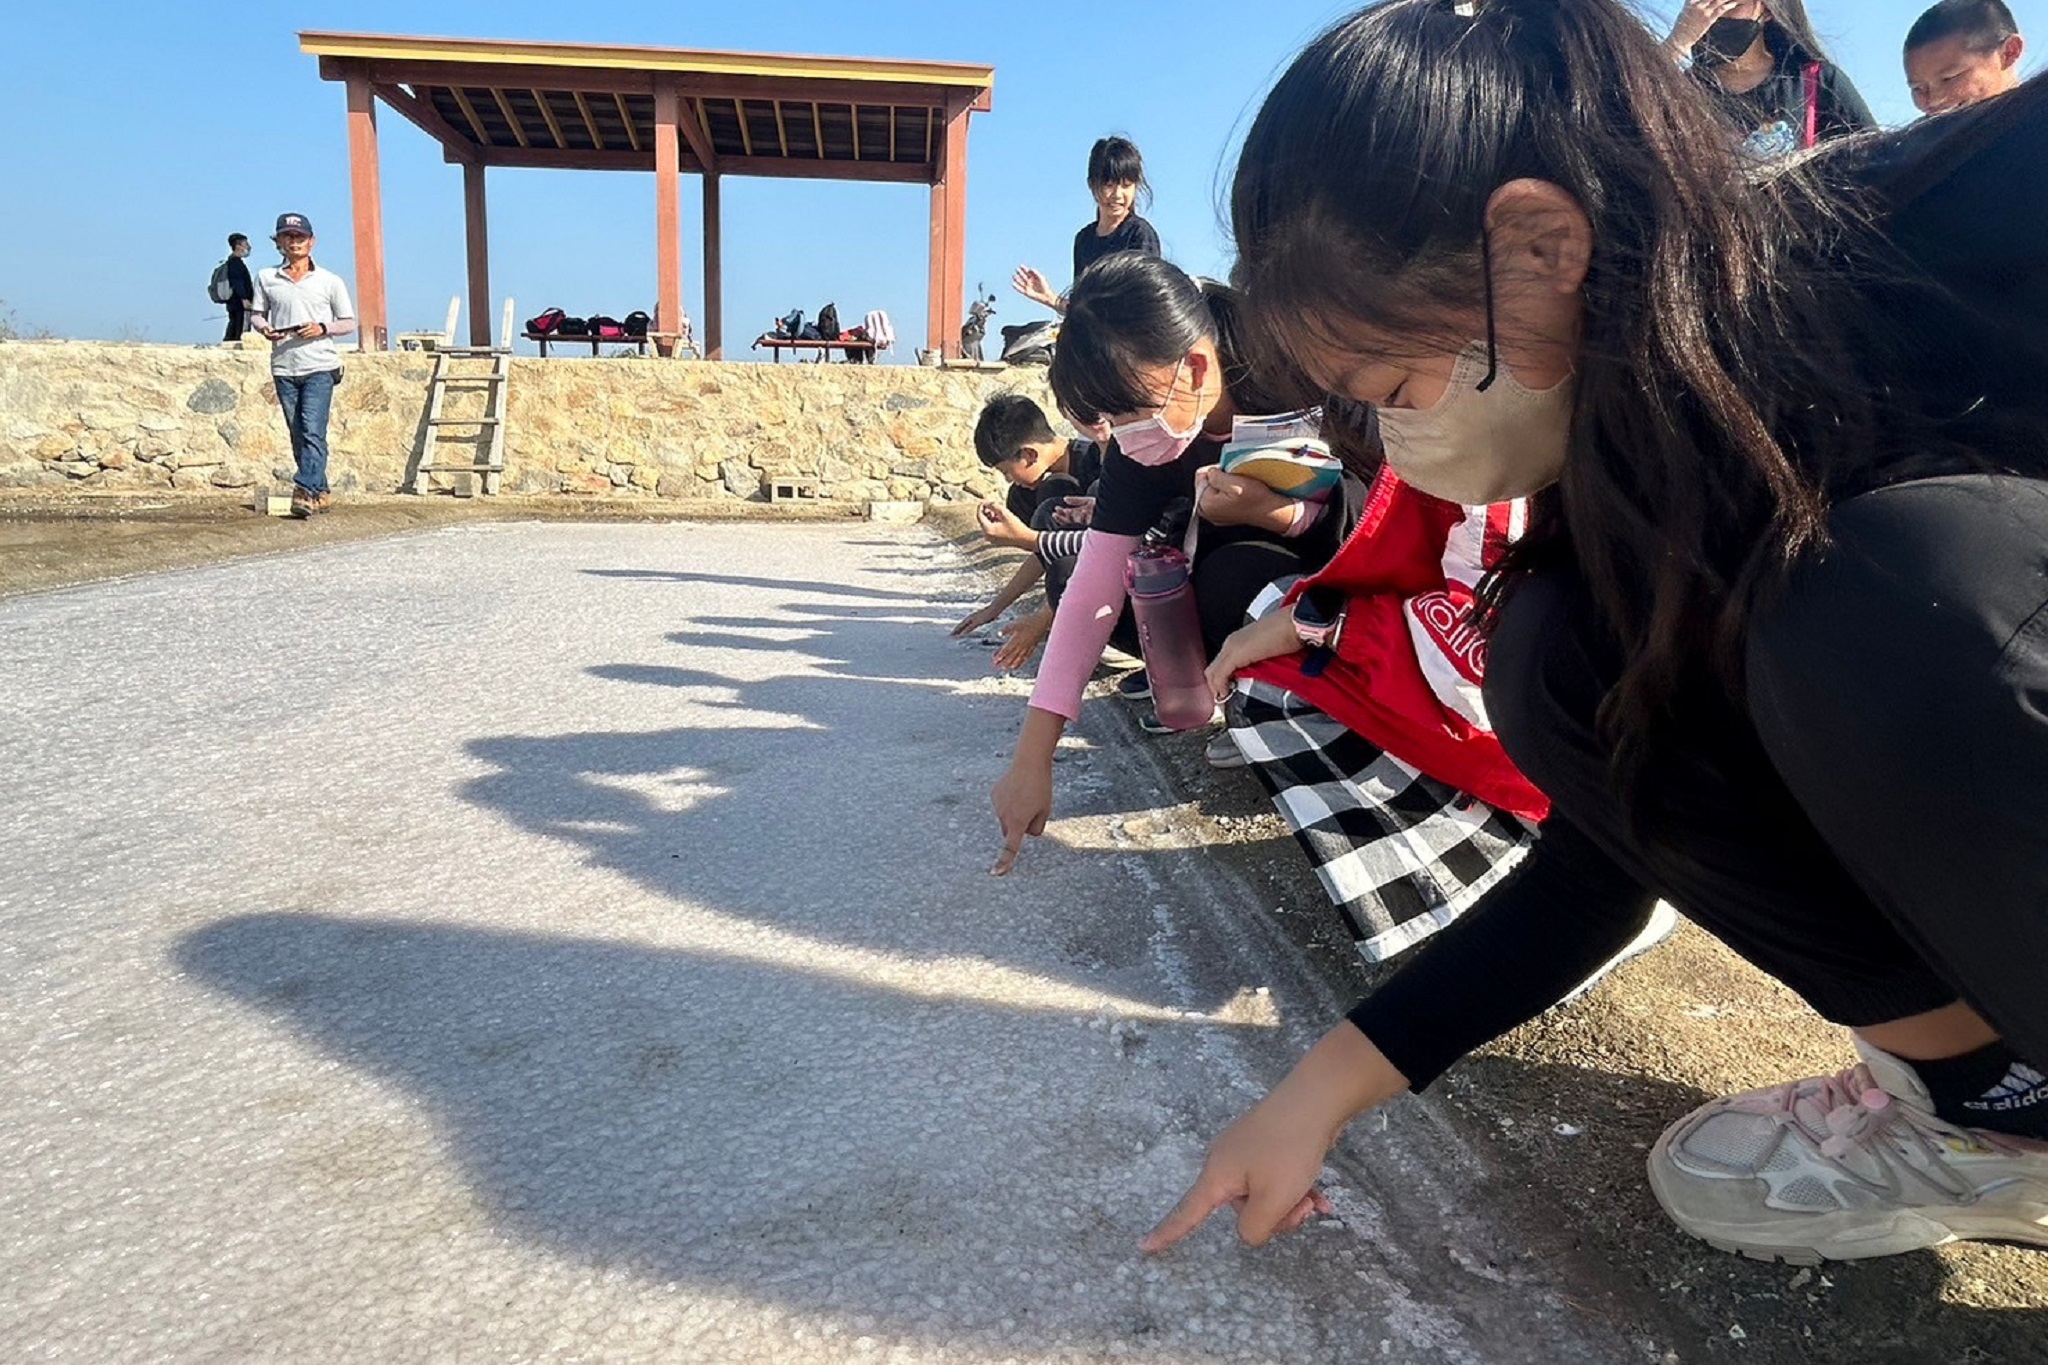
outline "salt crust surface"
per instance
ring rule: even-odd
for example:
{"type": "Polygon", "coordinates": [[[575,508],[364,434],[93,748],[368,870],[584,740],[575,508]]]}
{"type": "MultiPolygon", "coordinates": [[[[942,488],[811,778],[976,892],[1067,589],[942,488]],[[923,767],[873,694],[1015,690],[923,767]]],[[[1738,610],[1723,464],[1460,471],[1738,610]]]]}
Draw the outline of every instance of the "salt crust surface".
{"type": "Polygon", "coordinates": [[[988,674],[986,650],[946,636],[980,587],[932,535],[839,527],[535,525],[468,528],[45,594],[0,604],[0,1050],[0,1342],[9,1357],[84,1361],[597,1360],[816,1361],[1554,1359],[1575,1330],[1540,1283],[1459,1283],[1439,1247],[1393,1245],[1383,1215],[1410,1194],[1398,1151],[1373,1154],[1386,1188],[1337,1178],[1343,1216],[1263,1253],[1237,1248],[1223,1218],[1169,1259],[1140,1259],[1132,1245],[1193,1176],[1206,1137],[1253,1098],[1328,1014],[1267,941],[1228,930],[1238,906],[1117,743],[1081,738],[1062,754],[1061,825],[1000,883],[985,792],[1005,761],[1026,687],[988,674]]]}

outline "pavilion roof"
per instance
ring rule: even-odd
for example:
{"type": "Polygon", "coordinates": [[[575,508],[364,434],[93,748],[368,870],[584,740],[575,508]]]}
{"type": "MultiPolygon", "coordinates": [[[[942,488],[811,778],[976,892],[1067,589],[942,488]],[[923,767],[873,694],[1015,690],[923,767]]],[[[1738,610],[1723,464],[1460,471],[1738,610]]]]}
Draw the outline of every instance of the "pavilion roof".
{"type": "Polygon", "coordinates": [[[992,108],[993,67],[965,64],[621,46],[301,32],[301,50],[318,57],[323,79],[366,77],[380,99],[441,143],[448,161],[479,165],[634,170],[654,169],[656,92],[672,92],[680,102],[681,170],[730,174],[935,183],[943,174],[942,132],[952,115],[992,108]]]}

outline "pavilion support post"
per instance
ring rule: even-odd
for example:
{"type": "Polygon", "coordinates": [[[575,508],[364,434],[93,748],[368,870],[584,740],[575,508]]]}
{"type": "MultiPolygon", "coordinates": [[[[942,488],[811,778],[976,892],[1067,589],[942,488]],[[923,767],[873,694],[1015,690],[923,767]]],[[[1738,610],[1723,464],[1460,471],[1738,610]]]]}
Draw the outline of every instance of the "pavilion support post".
{"type": "Polygon", "coordinates": [[[722,360],[722,246],[721,177],[714,171],[702,176],[704,232],[703,239],[704,263],[704,303],[702,353],[705,359],[722,360]]]}
{"type": "Polygon", "coordinates": [[[960,355],[960,330],[965,316],[965,238],[967,191],[967,131],[970,114],[967,101],[958,101],[948,106],[947,119],[935,151],[937,178],[932,186],[928,322],[928,347],[943,356],[960,355]]]}
{"type": "Polygon", "coordinates": [[[383,235],[374,88],[367,74],[352,73],[345,79],[352,195],[355,262],[354,296],[358,317],[360,350],[386,350],[388,341],[383,235]]]}
{"type": "MultiPolygon", "coordinates": [[[[656,189],[657,307],[654,331],[677,332],[683,319],[680,244],[680,114],[682,102],[673,84],[665,81],[656,84],[654,102],[654,121],[656,189]]],[[[664,354],[670,343],[663,343],[664,354]]]]}
{"type": "Polygon", "coordinates": [[[492,342],[490,331],[493,312],[490,293],[488,257],[488,230],[485,167],[478,163],[465,163],[463,167],[468,281],[469,340],[473,346],[489,346],[492,342]]]}

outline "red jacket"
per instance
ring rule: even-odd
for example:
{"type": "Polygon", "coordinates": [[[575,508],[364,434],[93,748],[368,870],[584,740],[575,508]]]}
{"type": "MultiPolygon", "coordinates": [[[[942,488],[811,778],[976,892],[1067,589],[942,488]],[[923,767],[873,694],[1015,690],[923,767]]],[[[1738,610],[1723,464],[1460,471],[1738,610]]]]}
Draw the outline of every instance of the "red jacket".
{"type": "Polygon", "coordinates": [[[1415,490],[1384,467],[1370,490],[1359,525],[1327,566],[1297,583],[1285,599],[1289,604],[1309,586],[1339,588],[1348,598],[1337,655],[1318,677],[1302,675],[1303,651],[1269,660],[1245,670],[1247,675],[1292,692],[1397,758],[1430,776],[1519,816],[1538,821],[1548,815],[1549,801],[1511,762],[1487,722],[1480,694],[1487,644],[1470,620],[1478,579],[1525,523],[1526,501],[1467,509],[1415,490]]]}

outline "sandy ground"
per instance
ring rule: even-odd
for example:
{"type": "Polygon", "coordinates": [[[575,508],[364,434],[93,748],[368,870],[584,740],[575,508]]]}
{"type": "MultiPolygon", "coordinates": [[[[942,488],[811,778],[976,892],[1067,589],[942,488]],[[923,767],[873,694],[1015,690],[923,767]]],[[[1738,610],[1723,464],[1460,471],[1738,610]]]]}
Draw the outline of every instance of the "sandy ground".
{"type": "MultiPolygon", "coordinates": [[[[1387,1130],[1354,1137],[1355,1167],[1338,1166],[1362,1198],[1389,1182],[1413,1188],[1384,1206],[1349,1205],[1345,1233],[1398,1238],[1406,1258],[1345,1271],[1374,1284],[1381,1315],[1349,1344],[1411,1358],[1893,1361],[2048,1360],[2048,1256],[1977,1246],[1809,1272],[1733,1259],[1682,1237],[1663,1220],[1641,1179],[1641,1154],[1666,1122],[1707,1095],[1843,1065],[1842,1037],[1696,930],[1457,1068],[1426,1100],[1398,1105],[1387,1130]],[[1414,1278],[1451,1283],[1421,1317],[1389,1329],[1384,1296],[1414,1278]],[[1493,1341],[1497,1310],[1526,1311],[1523,1348],[1493,1341]],[[1448,1324],[1459,1336],[1431,1338],[1416,1322],[1448,1324]]],[[[1178,1160],[1284,1064],[1287,1050],[1370,984],[1296,851],[1248,774],[1207,770],[1192,738],[1149,739],[1107,698],[1092,704],[1082,735],[1155,792],[1136,827],[1106,789],[1066,790],[1094,831],[1076,826],[1072,842],[1196,844],[1192,857],[1249,898],[1280,947],[1228,946],[1309,967],[1289,990],[1287,1026],[1239,1059],[1243,1068],[1203,1097],[1151,1097],[1177,1121],[1178,1160]]],[[[9,612],[87,600],[37,589],[444,524],[531,513],[513,505],[391,498],[358,504],[306,525],[274,523],[225,508],[0,509],[0,591],[30,592],[9,612]]],[[[962,521],[938,519],[935,534],[956,533],[947,547],[920,531],[855,533],[900,546],[888,589],[919,600],[903,630],[936,631],[1009,566],[975,550],[962,521]]],[[[313,1036],[348,1033],[332,1008],[292,1011],[289,985],[234,979],[214,988],[313,1036]]],[[[960,841],[974,841],[985,785],[1006,739],[946,779],[960,841]]],[[[1149,1358],[1206,1358],[1206,1346],[1102,1329],[1056,1347],[1086,1355],[1136,1343],[1149,1358]]],[[[95,614],[68,611],[58,638],[93,638],[135,614],[134,592],[103,587],[95,614]]],[[[220,700],[191,677],[152,683],[170,715],[220,700]]],[[[82,810],[40,834],[94,844],[102,824],[82,810]]],[[[248,922],[254,961],[290,948],[259,915],[248,922]]],[[[241,568],[266,584],[336,550],[241,568]]],[[[1356,1312],[1359,1297],[1312,1279],[1318,1311],[1356,1312]]],[[[52,732],[16,724],[16,754],[46,754],[52,732]]],[[[112,687],[84,650],[74,687],[112,687]]],[[[1013,683],[988,726],[1005,735],[1018,692],[1013,683]]],[[[15,837],[26,827],[20,784],[4,804],[15,837]]],[[[965,679],[986,666],[970,646],[953,646],[965,679]]],[[[459,840],[442,840],[448,867],[474,869],[459,840]]],[[[415,537],[356,552],[377,566],[415,537]]],[[[1192,1255],[1237,1257],[1212,1238],[1192,1255]]],[[[830,1358],[823,1340],[787,1358],[830,1358]]],[[[1348,1358],[1324,1342],[1304,1358],[1348,1358]]],[[[8,1189],[18,1196],[25,1167],[16,1162],[8,1189]]],[[[508,981],[526,981],[525,968],[499,967],[508,981]]],[[[383,1070],[432,1066],[399,1058],[383,1070]]],[[[1053,1343],[1001,1339],[1042,1352],[1053,1343]]],[[[114,1036],[152,1036],[150,1024],[114,1036]]],[[[16,1234],[9,1254],[33,1250],[16,1234]]],[[[736,613],[777,608],[748,601],[736,613]]],[[[1213,989],[1194,1003],[1218,1008],[1213,989]]]]}

